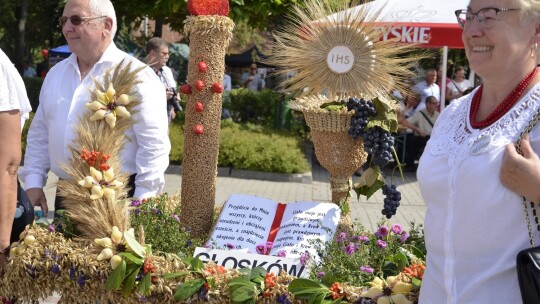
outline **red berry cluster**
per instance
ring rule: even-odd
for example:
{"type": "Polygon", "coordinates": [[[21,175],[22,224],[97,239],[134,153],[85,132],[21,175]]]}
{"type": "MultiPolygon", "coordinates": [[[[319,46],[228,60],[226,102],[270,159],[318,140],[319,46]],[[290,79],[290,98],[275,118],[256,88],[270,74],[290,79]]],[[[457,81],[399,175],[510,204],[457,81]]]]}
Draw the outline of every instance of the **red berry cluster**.
{"type": "Polygon", "coordinates": [[[152,273],[156,270],[154,265],[153,265],[149,259],[145,259],[144,261],[143,270],[144,274],[152,273]]]}
{"type": "MultiPolygon", "coordinates": [[[[153,273],[156,271],[155,266],[151,263],[149,259],[145,259],[144,261],[143,268],[143,272],[145,275],[149,273],[153,273]]],[[[158,277],[151,275],[151,282],[156,284],[157,278],[158,277]]]]}
{"type": "Polygon", "coordinates": [[[277,284],[277,278],[275,274],[276,273],[267,273],[265,277],[264,284],[265,282],[265,289],[263,292],[263,296],[267,298],[271,297],[272,295],[271,289],[275,287],[277,284]]]}
{"type": "Polygon", "coordinates": [[[111,167],[105,163],[110,159],[110,155],[97,151],[93,151],[89,152],[88,150],[84,149],[83,149],[80,155],[81,158],[86,161],[89,166],[94,167],[97,163],[97,168],[102,171],[106,171],[111,167]]]}
{"type": "Polygon", "coordinates": [[[344,296],[344,293],[342,288],[339,283],[340,282],[334,282],[330,288],[329,289],[332,293],[332,299],[335,300],[344,296]]]}

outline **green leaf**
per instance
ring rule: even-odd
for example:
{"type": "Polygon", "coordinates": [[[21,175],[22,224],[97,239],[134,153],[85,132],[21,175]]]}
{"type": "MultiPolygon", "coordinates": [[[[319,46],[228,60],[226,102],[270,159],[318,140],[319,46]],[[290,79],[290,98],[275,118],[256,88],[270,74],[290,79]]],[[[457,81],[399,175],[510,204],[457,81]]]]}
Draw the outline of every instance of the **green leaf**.
{"type": "Polygon", "coordinates": [[[126,269],[126,264],[125,260],[122,260],[121,264],[110,274],[106,282],[105,289],[108,290],[118,290],[122,284],[123,281],[125,277],[126,269]]]}
{"type": "Polygon", "coordinates": [[[422,282],[420,279],[414,277],[412,278],[413,290],[419,290],[421,286],[422,282]]]}
{"type": "Polygon", "coordinates": [[[250,275],[250,280],[252,280],[258,277],[266,278],[265,277],[267,272],[263,267],[259,267],[259,266],[252,269],[250,275]]]}
{"type": "Polygon", "coordinates": [[[124,238],[127,243],[128,246],[133,252],[135,254],[141,258],[144,258],[146,254],[145,248],[137,242],[133,235],[129,233],[124,233],[124,238]]]}
{"type": "Polygon", "coordinates": [[[150,272],[146,274],[145,274],[142,279],[139,283],[139,292],[141,292],[141,294],[146,295],[149,293],[151,284],[151,274],[150,272]]]}
{"type": "Polygon", "coordinates": [[[382,270],[385,278],[386,277],[396,275],[398,274],[398,268],[396,264],[394,262],[390,261],[385,261],[383,267],[382,265],[382,270]]]}
{"type": "Polygon", "coordinates": [[[205,281],[204,279],[197,279],[193,280],[187,281],[186,282],[179,286],[175,292],[174,296],[175,300],[180,301],[186,300],[193,296],[196,292],[198,292],[200,288],[204,285],[205,281]]]}
{"type": "Polygon", "coordinates": [[[325,285],[326,287],[330,287],[333,283],[337,281],[335,277],[331,274],[325,274],[321,279],[321,283],[325,285]]]}
{"type": "Polygon", "coordinates": [[[359,179],[357,183],[355,183],[353,188],[356,193],[358,198],[362,195],[366,196],[366,199],[368,199],[386,183],[382,175],[379,167],[370,167],[365,171],[359,179]]]}
{"type": "Polygon", "coordinates": [[[247,301],[252,300],[255,298],[255,284],[251,282],[248,283],[250,284],[241,285],[233,289],[231,287],[231,299],[233,303],[242,303],[247,301]]]}
{"type": "Polygon", "coordinates": [[[204,263],[197,257],[196,257],[192,259],[190,264],[192,267],[194,271],[202,271],[204,268],[204,263]]]}
{"type": "Polygon", "coordinates": [[[122,288],[122,294],[126,297],[130,295],[135,286],[135,283],[137,275],[140,269],[141,268],[136,268],[138,269],[134,269],[126,276],[128,277],[124,280],[124,284],[122,288]]]}
{"type": "Polygon", "coordinates": [[[315,281],[307,279],[298,278],[294,280],[289,284],[288,289],[296,298],[307,300],[311,303],[321,303],[321,296],[323,300],[326,296],[326,295],[330,293],[327,287],[315,281]]]}
{"type": "Polygon", "coordinates": [[[393,262],[396,263],[398,271],[402,271],[405,267],[407,267],[409,263],[408,260],[407,256],[402,252],[397,252],[393,257],[393,262]]]}
{"type": "Polygon", "coordinates": [[[421,250],[414,246],[409,244],[405,244],[404,247],[415,256],[420,259],[424,261],[425,261],[425,255],[421,250]]]}
{"type": "Polygon", "coordinates": [[[143,259],[139,258],[132,254],[128,252],[122,252],[117,254],[128,260],[128,262],[130,262],[137,265],[142,266],[144,261],[143,259]]]}
{"type": "Polygon", "coordinates": [[[393,133],[397,132],[398,128],[397,113],[395,109],[390,105],[388,101],[384,100],[380,100],[379,98],[372,99],[372,101],[377,112],[376,116],[370,118],[368,123],[365,129],[369,129],[378,126],[387,131],[393,133]]]}
{"type": "Polygon", "coordinates": [[[182,277],[183,277],[187,275],[191,272],[187,271],[182,271],[184,272],[171,273],[167,273],[163,275],[163,279],[167,279],[165,280],[172,279],[182,277]]]}

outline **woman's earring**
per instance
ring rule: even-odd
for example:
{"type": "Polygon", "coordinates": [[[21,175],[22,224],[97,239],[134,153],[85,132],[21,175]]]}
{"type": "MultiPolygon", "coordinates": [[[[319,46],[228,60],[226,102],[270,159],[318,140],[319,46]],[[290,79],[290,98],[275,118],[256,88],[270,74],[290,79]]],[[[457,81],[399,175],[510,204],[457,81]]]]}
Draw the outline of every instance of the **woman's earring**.
{"type": "Polygon", "coordinates": [[[538,44],[536,41],[532,47],[531,45],[531,55],[530,53],[531,58],[535,58],[538,48],[538,44]]]}

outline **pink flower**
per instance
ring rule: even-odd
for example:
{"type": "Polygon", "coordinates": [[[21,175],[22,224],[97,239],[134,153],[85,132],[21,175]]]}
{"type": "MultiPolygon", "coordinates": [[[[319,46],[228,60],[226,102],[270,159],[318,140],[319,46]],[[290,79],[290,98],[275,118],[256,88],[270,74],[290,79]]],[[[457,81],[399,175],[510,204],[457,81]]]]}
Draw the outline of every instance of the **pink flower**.
{"type": "Polygon", "coordinates": [[[310,256],[309,252],[306,251],[300,255],[300,261],[301,265],[305,266],[309,261],[310,260],[310,256]]]}
{"type": "Polygon", "coordinates": [[[398,224],[394,224],[391,229],[394,234],[400,235],[403,231],[402,227],[398,224]]]}
{"type": "Polygon", "coordinates": [[[400,242],[403,243],[409,238],[410,234],[406,232],[403,234],[402,235],[400,239],[400,242]]]}
{"type": "Polygon", "coordinates": [[[389,231],[388,227],[384,226],[381,226],[375,234],[376,236],[381,237],[386,237],[388,235],[389,231]]]}
{"type": "Polygon", "coordinates": [[[256,251],[258,254],[262,254],[262,255],[266,254],[266,248],[265,244],[260,244],[256,246],[256,251]]]}
{"type": "Polygon", "coordinates": [[[355,244],[353,243],[349,243],[348,245],[343,248],[343,250],[347,255],[351,255],[355,253],[357,248],[355,244]]]}
{"type": "Polygon", "coordinates": [[[336,238],[336,242],[340,243],[341,242],[345,240],[347,236],[346,232],[341,232],[336,238]]]}
{"type": "Polygon", "coordinates": [[[284,250],[279,250],[278,252],[278,256],[281,257],[286,257],[286,251],[284,250]]]}
{"type": "Polygon", "coordinates": [[[374,269],[368,266],[361,266],[360,269],[361,272],[368,273],[373,273],[374,271],[374,269]]]}
{"type": "Polygon", "coordinates": [[[381,240],[377,240],[376,243],[376,244],[379,248],[383,249],[387,247],[387,243],[385,241],[381,240]]]}

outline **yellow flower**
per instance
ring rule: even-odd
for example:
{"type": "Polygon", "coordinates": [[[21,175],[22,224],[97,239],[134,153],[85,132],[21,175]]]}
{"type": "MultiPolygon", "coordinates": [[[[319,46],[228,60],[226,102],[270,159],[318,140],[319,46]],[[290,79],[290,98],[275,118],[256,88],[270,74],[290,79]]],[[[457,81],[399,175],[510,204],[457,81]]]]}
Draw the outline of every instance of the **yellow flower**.
{"type": "Polygon", "coordinates": [[[91,122],[104,119],[110,128],[114,128],[116,124],[117,116],[120,117],[129,118],[131,115],[125,106],[129,104],[134,99],[125,93],[117,97],[116,91],[110,83],[105,93],[97,89],[95,92],[97,100],[91,102],[86,104],[86,107],[96,112],[90,117],[91,122]]]}
{"type": "Polygon", "coordinates": [[[90,167],[90,176],[87,176],[78,182],[80,186],[87,188],[91,188],[91,193],[90,198],[93,200],[100,199],[104,196],[109,201],[114,201],[116,197],[116,193],[115,190],[119,187],[123,185],[123,183],[115,179],[113,168],[110,168],[102,173],[98,169],[97,171],[94,167],[90,167]]]}
{"type": "Polygon", "coordinates": [[[412,304],[412,302],[407,299],[405,295],[409,293],[412,289],[412,285],[400,281],[394,276],[389,276],[386,280],[376,277],[370,284],[372,287],[368,290],[362,293],[361,296],[366,298],[377,299],[377,304],[412,304]]]}

